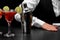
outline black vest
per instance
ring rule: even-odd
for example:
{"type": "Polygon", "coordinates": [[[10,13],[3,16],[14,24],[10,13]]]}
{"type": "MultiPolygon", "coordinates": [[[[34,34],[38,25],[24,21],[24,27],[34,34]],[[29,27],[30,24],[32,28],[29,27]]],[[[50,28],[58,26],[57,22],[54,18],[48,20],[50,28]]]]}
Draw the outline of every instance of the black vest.
{"type": "Polygon", "coordinates": [[[51,24],[51,23],[55,22],[59,22],[60,21],[56,21],[56,19],[55,14],[53,9],[52,0],[40,0],[40,2],[36,8],[33,13],[33,16],[35,16],[44,21],[51,24]]]}

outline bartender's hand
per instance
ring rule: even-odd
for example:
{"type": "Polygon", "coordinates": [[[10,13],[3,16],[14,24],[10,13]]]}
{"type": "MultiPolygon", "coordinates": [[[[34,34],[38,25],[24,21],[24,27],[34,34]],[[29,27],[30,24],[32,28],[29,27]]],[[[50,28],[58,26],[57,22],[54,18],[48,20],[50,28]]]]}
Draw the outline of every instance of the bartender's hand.
{"type": "Polygon", "coordinates": [[[47,23],[44,23],[42,26],[43,29],[50,31],[57,31],[58,30],[56,26],[51,25],[47,23]]]}

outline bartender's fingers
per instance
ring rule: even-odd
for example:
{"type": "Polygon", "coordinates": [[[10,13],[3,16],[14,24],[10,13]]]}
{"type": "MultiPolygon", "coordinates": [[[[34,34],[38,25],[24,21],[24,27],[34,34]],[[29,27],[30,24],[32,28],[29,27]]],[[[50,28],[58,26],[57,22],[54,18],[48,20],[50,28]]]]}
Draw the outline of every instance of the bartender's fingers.
{"type": "Polygon", "coordinates": [[[55,25],[54,26],[58,29],[58,27],[59,26],[55,25]]]}
{"type": "Polygon", "coordinates": [[[47,23],[46,23],[41,27],[44,29],[50,31],[57,31],[58,29],[54,26],[47,23]]]}

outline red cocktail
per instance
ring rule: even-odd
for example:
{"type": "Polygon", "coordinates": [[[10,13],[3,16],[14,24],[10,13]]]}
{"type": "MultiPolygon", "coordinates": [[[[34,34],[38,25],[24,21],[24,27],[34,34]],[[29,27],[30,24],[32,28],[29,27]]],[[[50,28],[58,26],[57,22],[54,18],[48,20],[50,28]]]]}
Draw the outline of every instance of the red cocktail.
{"type": "Polygon", "coordinates": [[[0,20],[2,17],[3,13],[4,12],[0,11],[0,20]]]}
{"type": "Polygon", "coordinates": [[[8,33],[4,35],[8,37],[14,36],[14,34],[11,34],[10,25],[12,21],[14,16],[16,13],[17,12],[4,12],[5,14],[5,18],[8,24],[8,33]]]}
{"type": "Polygon", "coordinates": [[[16,13],[17,12],[5,12],[5,18],[7,22],[10,21],[12,21],[14,16],[16,13]]]}

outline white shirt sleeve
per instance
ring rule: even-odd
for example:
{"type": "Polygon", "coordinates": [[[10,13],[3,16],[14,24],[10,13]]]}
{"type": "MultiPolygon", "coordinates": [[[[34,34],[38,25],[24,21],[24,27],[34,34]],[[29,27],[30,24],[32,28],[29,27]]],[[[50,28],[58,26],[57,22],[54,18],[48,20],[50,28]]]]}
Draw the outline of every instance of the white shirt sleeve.
{"type": "Polygon", "coordinates": [[[60,1],[58,0],[52,0],[53,9],[55,13],[55,14],[57,18],[60,14],[60,1]]]}
{"type": "MultiPolygon", "coordinates": [[[[42,26],[45,22],[41,20],[36,17],[33,16],[32,19],[32,24],[30,25],[34,26],[33,25],[37,27],[38,27],[42,26]]],[[[15,19],[19,22],[21,22],[21,16],[18,12],[15,16],[15,19]]]]}
{"type": "Polygon", "coordinates": [[[36,17],[33,16],[32,19],[32,24],[30,25],[34,26],[33,25],[37,27],[38,27],[42,26],[45,22],[41,20],[36,17]]]}
{"type": "MultiPolygon", "coordinates": [[[[40,1],[41,0],[25,0],[21,3],[23,4],[27,4],[27,6],[28,8],[23,9],[23,12],[26,13],[25,9],[27,9],[29,11],[34,11],[34,10],[40,1]]],[[[19,6],[20,6],[20,5],[19,4],[19,6]]]]}

